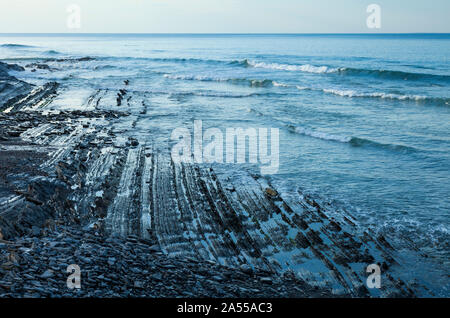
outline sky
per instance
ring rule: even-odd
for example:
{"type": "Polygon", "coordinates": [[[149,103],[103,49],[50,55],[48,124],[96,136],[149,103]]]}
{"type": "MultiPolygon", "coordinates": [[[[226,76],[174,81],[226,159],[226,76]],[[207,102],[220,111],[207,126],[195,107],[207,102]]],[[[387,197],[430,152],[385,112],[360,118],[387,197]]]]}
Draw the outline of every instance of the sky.
{"type": "Polygon", "coordinates": [[[0,33],[177,33],[393,33],[450,33],[450,0],[444,0],[318,0],[68,0],[0,0],[0,33]],[[366,11],[369,4],[378,4],[381,9],[381,28],[368,28],[366,21],[369,15],[366,11]],[[67,21],[73,18],[66,10],[70,4],[76,4],[80,9],[80,28],[69,28],[67,21]]]}

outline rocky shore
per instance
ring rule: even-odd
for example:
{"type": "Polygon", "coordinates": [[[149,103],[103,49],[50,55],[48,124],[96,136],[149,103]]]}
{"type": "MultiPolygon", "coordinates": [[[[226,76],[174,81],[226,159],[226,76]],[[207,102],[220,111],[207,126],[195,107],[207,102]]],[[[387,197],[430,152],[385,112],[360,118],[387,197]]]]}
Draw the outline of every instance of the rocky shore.
{"type": "Polygon", "coordinates": [[[134,237],[123,238],[116,236],[105,236],[93,227],[84,229],[71,226],[57,226],[43,235],[22,237],[11,242],[0,240],[0,297],[185,297],[243,297],[247,298],[260,297],[331,297],[331,292],[313,287],[296,278],[291,272],[280,277],[269,272],[254,270],[248,267],[234,268],[221,266],[216,263],[190,258],[167,257],[154,242],[134,237]],[[81,289],[69,289],[66,282],[70,274],[65,271],[70,264],[77,264],[81,271],[81,289]]]}
{"type": "MultiPolygon", "coordinates": [[[[23,66],[0,64],[0,297],[326,297],[414,296],[418,287],[399,278],[389,269],[400,265],[395,259],[395,252],[386,239],[359,228],[350,214],[300,192],[295,199],[284,198],[261,176],[247,175],[240,184],[233,183],[210,168],[189,164],[175,165],[168,153],[154,148],[152,144],[133,135],[133,127],[148,117],[145,93],[132,92],[129,79],[121,80],[123,87],[116,91],[97,89],[78,109],[54,110],[50,106],[59,93],[59,84],[52,82],[36,87],[8,75],[9,70],[23,71],[23,66]],[[376,263],[383,269],[385,278],[382,290],[369,290],[366,286],[366,266],[376,263]],[[81,290],[71,290],[66,287],[66,267],[76,263],[81,269],[81,290]]],[[[35,67],[48,69],[40,64],[24,66],[31,72],[35,67]]],[[[81,64],[91,58],[73,61],[81,64]]]]}

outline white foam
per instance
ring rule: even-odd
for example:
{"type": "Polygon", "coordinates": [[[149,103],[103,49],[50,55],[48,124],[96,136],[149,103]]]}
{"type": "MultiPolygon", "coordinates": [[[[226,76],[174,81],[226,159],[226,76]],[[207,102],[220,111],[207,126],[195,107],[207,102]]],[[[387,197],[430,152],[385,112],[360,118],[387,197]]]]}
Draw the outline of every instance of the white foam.
{"type": "Polygon", "coordinates": [[[338,68],[330,68],[326,66],[316,66],[308,64],[302,65],[281,64],[275,63],[268,63],[260,62],[248,61],[248,65],[257,68],[273,69],[278,70],[294,71],[298,71],[310,73],[318,73],[316,74],[325,73],[332,73],[340,71],[338,68]]]}
{"type": "Polygon", "coordinates": [[[415,100],[417,101],[422,100],[426,100],[427,98],[426,96],[418,95],[404,95],[388,93],[381,92],[367,93],[361,93],[351,90],[345,90],[327,89],[323,89],[323,92],[337,95],[345,97],[370,97],[386,99],[409,100],[415,100]]]}
{"type": "Polygon", "coordinates": [[[273,81],[273,85],[276,87],[289,87],[289,85],[283,83],[279,83],[275,81],[273,81]]]}
{"type": "Polygon", "coordinates": [[[352,138],[351,137],[329,134],[322,132],[314,131],[306,128],[300,127],[295,127],[295,132],[304,135],[320,139],[334,141],[345,143],[346,143],[350,142],[352,138]]]}
{"type": "Polygon", "coordinates": [[[222,81],[222,79],[216,79],[204,76],[200,76],[184,75],[178,75],[164,74],[165,79],[166,78],[178,80],[188,80],[207,81],[222,81]]]}
{"type": "Polygon", "coordinates": [[[382,92],[378,92],[368,93],[358,92],[354,90],[325,89],[304,87],[300,86],[297,86],[297,89],[304,90],[321,91],[328,94],[332,94],[343,97],[355,98],[353,97],[362,98],[379,98],[384,99],[407,100],[412,100],[417,101],[426,100],[428,97],[421,95],[405,95],[389,93],[382,92]]]}

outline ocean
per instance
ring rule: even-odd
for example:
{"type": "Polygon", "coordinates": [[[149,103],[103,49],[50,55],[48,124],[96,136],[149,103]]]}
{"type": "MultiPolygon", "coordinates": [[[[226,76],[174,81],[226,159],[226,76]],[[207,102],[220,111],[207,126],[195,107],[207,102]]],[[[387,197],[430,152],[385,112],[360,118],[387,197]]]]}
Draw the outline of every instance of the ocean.
{"type": "MultiPolygon", "coordinates": [[[[144,117],[133,129],[133,137],[150,141],[156,149],[167,150],[174,144],[170,137],[173,129],[185,127],[192,131],[195,120],[202,120],[203,129],[214,127],[223,131],[231,127],[279,128],[279,168],[277,173],[265,176],[285,197],[301,192],[310,194],[319,200],[349,211],[363,228],[385,235],[402,255],[413,276],[423,276],[435,288],[448,296],[450,200],[450,34],[370,35],[149,35],[44,35],[0,35],[0,61],[23,65],[45,63],[50,69],[36,67],[36,71],[10,72],[18,78],[36,84],[54,81],[61,83],[60,94],[47,108],[56,110],[77,109],[83,106],[93,91],[123,89],[123,78],[129,79],[128,90],[145,96],[149,110],[143,115],[134,107],[127,108],[131,115],[144,117]],[[77,58],[92,57],[80,63],[77,58]],[[417,250],[427,259],[418,258],[417,250]]],[[[233,178],[240,178],[240,170],[258,174],[260,168],[252,164],[215,164],[216,170],[233,178]]],[[[110,98],[111,109],[116,107],[116,99],[110,98]]]]}

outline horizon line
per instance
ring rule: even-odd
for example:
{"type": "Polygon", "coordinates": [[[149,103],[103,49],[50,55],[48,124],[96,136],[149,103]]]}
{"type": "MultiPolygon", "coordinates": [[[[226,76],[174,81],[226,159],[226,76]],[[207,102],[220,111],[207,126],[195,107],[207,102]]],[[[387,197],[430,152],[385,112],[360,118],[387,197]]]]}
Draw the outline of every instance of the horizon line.
{"type": "Polygon", "coordinates": [[[450,32],[388,32],[384,33],[368,32],[337,32],[333,33],[313,32],[298,33],[290,32],[282,33],[284,32],[251,32],[247,33],[223,32],[214,33],[208,32],[202,33],[204,32],[0,32],[0,35],[450,35],[450,32]]]}

